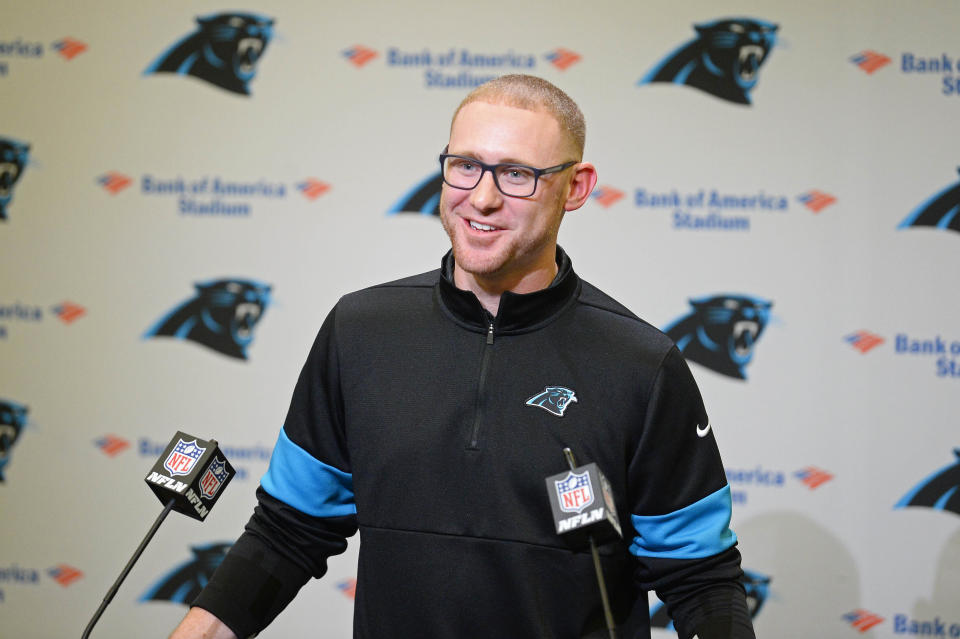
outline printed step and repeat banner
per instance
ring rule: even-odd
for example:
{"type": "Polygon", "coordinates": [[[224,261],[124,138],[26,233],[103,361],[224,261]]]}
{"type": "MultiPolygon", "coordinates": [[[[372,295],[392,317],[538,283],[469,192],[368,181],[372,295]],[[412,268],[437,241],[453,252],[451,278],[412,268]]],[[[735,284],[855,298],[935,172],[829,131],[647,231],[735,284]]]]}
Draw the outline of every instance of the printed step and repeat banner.
{"type": "MultiPolygon", "coordinates": [[[[238,473],[205,523],[174,515],[163,526],[94,632],[94,637],[166,636],[243,528],[309,346],[327,311],[347,291],[435,268],[448,243],[437,220],[438,164],[453,110],[469,89],[511,71],[540,75],[571,93],[588,117],[587,158],[597,165],[601,182],[587,205],[566,217],[560,239],[579,273],[670,335],[684,352],[702,390],[726,466],[754,624],[763,637],[960,637],[960,298],[953,287],[960,250],[960,162],[953,133],[960,113],[960,7],[954,2],[551,2],[488,4],[271,2],[245,5],[102,1],[73,4],[43,0],[6,7],[0,38],[0,635],[27,639],[78,635],[160,509],[142,479],[178,429],[217,441],[238,473]]],[[[262,637],[350,636],[357,540],[314,581],[262,637]]],[[[659,602],[650,598],[655,637],[676,636],[659,602]]]]}

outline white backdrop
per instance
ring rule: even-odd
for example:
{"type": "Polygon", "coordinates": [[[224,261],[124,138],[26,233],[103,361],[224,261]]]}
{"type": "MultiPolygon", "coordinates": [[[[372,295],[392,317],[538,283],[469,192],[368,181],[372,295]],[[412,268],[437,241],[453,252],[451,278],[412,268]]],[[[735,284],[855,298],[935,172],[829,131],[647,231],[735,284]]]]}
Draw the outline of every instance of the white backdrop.
{"type": "MultiPolygon", "coordinates": [[[[0,468],[0,637],[43,638],[78,635],[160,508],[141,479],[176,429],[220,440],[241,472],[204,525],[176,516],[167,520],[94,632],[94,637],[164,636],[186,610],[180,603],[138,600],[162,576],[191,559],[191,547],[234,540],[246,520],[297,375],[319,324],[337,298],[350,290],[437,267],[447,241],[435,217],[388,211],[434,172],[453,110],[470,86],[436,87],[438,76],[460,85],[513,70],[541,75],[571,93],[588,117],[587,159],[597,164],[604,193],[623,192],[620,199],[594,200],[566,218],[560,239],[581,275],[663,329],[691,311],[689,300],[731,293],[773,301],[772,314],[740,381],[693,362],[736,498],[734,524],[747,570],[771,579],[755,628],[765,637],[889,637],[907,633],[912,622],[942,623],[944,636],[960,636],[960,512],[894,505],[935,471],[955,464],[960,353],[898,353],[895,338],[959,342],[955,229],[899,226],[920,204],[957,183],[956,123],[960,9],[954,2],[628,2],[483,4],[270,2],[242,9],[276,20],[245,96],[188,75],[143,73],[157,57],[195,29],[195,16],[236,12],[238,7],[211,3],[45,2],[9,5],[0,30],[0,139],[29,145],[28,160],[8,195],[0,236],[0,403],[27,408],[27,421],[0,468]],[[693,26],[731,17],[778,24],[775,46],[760,67],[749,105],[736,104],[691,86],[639,82],[651,68],[696,35],[693,26]],[[194,293],[194,284],[219,279],[253,280],[273,287],[245,360],[228,357],[193,341],[143,337],[151,326],[194,293]],[[773,197],[783,208],[686,206],[702,192],[741,198],[773,197]],[[240,213],[182,214],[179,193],[154,193],[158,181],[193,189],[187,200],[240,213]],[[741,219],[739,230],[677,228],[677,214],[741,219]],[[866,50],[890,59],[869,73],[851,59],[866,50]],[[797,198],[814,190],[836,199],[816,213],[797,198]],[[863,353],[846,337],[867,330],[884,341],[863,353]],[[251,185],[249,193],[216,196],[213,181],[251,185]],[[98,181],[113,171],[130,183],[112,194],[98,181]],[[647,206],[647,194],[675,195],[682,206],[647,206]],[[576,54],[562,70],[549,60],[560,49],[576,54]],[[796,473],[827,472],[815,488],[796,473]],[[308,180],[324,183],[319,196],[297,187],[308,180]],[[939,61],[935,71],[915,71],[919,59],[939,61]]],[[[356,543],[261,636],[350,636],[356,543]]],[[[9,182],[12,156],[0,158],[0,177],[9,182]]]]}

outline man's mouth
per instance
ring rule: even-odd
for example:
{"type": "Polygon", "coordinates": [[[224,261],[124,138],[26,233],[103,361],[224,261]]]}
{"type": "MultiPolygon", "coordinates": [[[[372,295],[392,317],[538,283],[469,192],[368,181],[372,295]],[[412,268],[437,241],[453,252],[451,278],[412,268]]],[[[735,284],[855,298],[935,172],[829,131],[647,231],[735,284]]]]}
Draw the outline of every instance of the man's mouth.
{"type": "Polygon", "coordinates": [[[469,220],[468,222],[470,227],[475,230],[488,232],[498,230],[495,226],[488,225],[469,220]]]}

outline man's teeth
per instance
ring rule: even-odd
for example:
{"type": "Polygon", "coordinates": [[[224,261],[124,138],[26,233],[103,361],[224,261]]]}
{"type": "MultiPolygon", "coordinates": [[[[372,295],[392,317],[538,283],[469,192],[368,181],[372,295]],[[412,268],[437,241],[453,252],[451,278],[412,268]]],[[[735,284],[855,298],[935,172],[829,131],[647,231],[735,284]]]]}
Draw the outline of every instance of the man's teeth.
{"type": "Polygon", "coordinates": [[[487,231],[491,231],[495,230],[495,227],[478,223],[473,221],[468,222],[472,228],[478,230],[487,231]]]}

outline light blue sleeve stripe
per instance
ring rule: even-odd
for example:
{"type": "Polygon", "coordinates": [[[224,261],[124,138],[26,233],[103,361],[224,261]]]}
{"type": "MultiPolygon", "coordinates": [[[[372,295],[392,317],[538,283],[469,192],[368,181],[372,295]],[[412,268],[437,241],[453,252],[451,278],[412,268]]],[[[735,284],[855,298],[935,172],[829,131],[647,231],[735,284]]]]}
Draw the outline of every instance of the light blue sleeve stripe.
{"type": "Polygon", "coordinates": [[[631,515],[632,523],[638,534],[630,547],[630,552],[636,556],[678,559],[694,559],[715,555],[731,547],[738,539],[729,527],[731,514],[731,498],[729,486],[725,486],[712,494],[682,509],[663,515],[647,516],[631,515]]]}
{"type": "Polygon", "coordinates": [[[267,471],[261,480],[261,485],[268,494],[302,512],[316,517],[335,517],[356,514],[356,508],[351,474],[339,470],[318,460],[288,438],[282,428],[267,471]]]}

